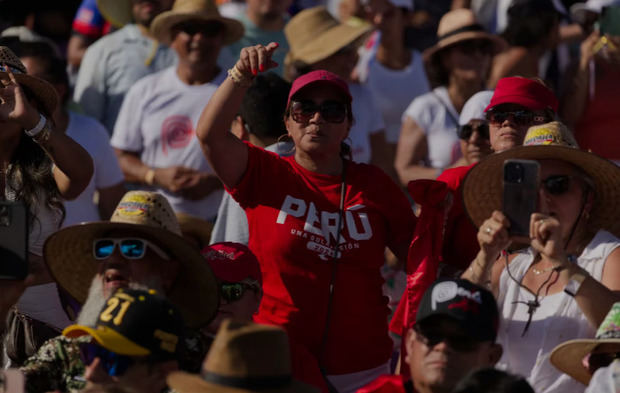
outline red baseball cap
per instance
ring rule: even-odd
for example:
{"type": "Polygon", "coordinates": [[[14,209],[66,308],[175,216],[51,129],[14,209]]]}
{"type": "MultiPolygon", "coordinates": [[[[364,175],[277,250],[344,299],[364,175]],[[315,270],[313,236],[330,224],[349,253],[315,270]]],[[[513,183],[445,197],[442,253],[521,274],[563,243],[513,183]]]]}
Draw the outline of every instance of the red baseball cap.
{"type": "Polygon", "coordinates": [[[248,247],[241,243],[229,242],[222,242],[207,246],[202,249],[201,253],[213,271],[214,274],[219,281],[235,283],[240,282],[248,278],[254,279],[262,285],[262,275],[259,263],[256,257],[248,247]]]}
{"type": "Polygon", "coordinates": [[[539,110],[550,109],[557,113],[558,105],[558,101],[554,93],[548,88],[541,83],[534,80],[522,77],[506,77],[499,80],[489,104],[485,109],[485,112],[498,105],[503,104],[517,104],[532,110],[539,110]]]}
{"type": "Polygon", "coordinates": [[[290,103],[292,97],[303,88],[312,84],[321,83],[332,87],[338,90],[347,98],[348,102],[351,102],[352,98],[347,84],[345,81],[335,74],[325,70],[316,70],[303,75],[294,80],[288,96],[287,107],[290,103]]]}

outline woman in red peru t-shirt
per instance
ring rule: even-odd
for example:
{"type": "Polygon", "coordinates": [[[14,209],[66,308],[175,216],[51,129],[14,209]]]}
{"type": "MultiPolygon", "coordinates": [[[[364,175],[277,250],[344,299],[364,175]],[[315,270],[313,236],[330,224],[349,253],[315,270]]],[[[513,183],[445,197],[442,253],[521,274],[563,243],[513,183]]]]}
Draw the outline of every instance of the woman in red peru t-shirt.
{"type": "Polygon", "coordinates": [[[348,387],[364,371],[364,378],[385,373],[393,346],[387,332],[388,309],[381,288],[383,280],[380,274],[386,245],[404,262],[416,219],[404,194],[396,184],[376,166],[356,163],[347,158],[345,140],[352,124],[351,97],[346,83],[336,75],[322,70],[312,72],[295,79],[290,92],[284,122],[296,149],[293,156],[281,157],[240,141],[229,132],[230,123],[237,112],[247,87],[256,73],[274,67],[271,56],[278,44],[272,43],[264,47],[260,45],[243,49],[235,66],[210,100],[198,123],[197,134],[208,160],[228,190],[244,209],[248,218],[250,234],[249,246],[259,259],[263,276],[264,295],[256,318],[257,322],[282,326],[289,334],[292,350],[293,373],[298,378],[327,390],[319,367],[338,390],[348,387]]]}

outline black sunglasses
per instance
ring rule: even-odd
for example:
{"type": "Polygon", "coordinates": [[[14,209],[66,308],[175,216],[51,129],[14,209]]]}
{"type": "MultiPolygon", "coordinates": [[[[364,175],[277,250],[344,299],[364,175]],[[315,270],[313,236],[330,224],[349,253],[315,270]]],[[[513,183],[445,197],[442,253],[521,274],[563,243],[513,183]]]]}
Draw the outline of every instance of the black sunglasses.
{"type": "Polygon", "coordinates": [[[319,112],[322,118],[329,123],[341,123],[345,120],[347,113],[347,105],[341,102],[328,100],[330,101],[325,101],[319,105],[311,101],[293,101],[290,107],[290,113],[293,120],[299,123],[308,123],[315,113],[319,112]]]}
{"type": "Polygon", "coordinates": [[[192,36],[201,33],[207,37],[213,37],[219,34],[224,28],[222,24],[218,22],[189,21],[177,24],[174,28],[187,34],[192,36]]]}
{"type": "Polygon", "coordinates": [[[511,118],[514,123],[519,126],[523,126],[543,123],[546,121],[545,117],[537,114],[531,111],[526,110],[510,111],[504,111],[490,110],[486,112],[486,117],[489,122],[495,124],[500,124],[507,120],[507,119],[511,118]]]}
{"type": "Polygon", "coordinates": [[[620,352],[610,353],[593,353],[588,356],[587,361],[588,370],[590,374],[594,374],[594,372],[600,368],[609,366],[614,360],[620,358],[620,352]]]}
{"type": "Polygon", "coordinates": [[[463,140],[467,140],[470,138],[474,131],[478,132],[481,138],[489,140],[489,127],[488,123],[481,123],[476,125],[467,124],[460,127],[457,132],[458,137],[463,140]]]}
{"type": "Polygon", "coordinates": [[[467,40],[458,44],[457,46],[462,52],[470,54],[476,52],[484,54],[492,54],[494,46],[490,41],[486,40],[467,40]]]}
{"type": "Polygon", "coordinates": [[[414,329],[417,334],[417,339],[428,347],[431,348],[441,342],[446,342],[454,351],[461,352],[470,352],[476,350],[478,347],[480,342],[466,335],[447,335],[437,330],[430,327],[422,326],[419,324],[414,325],[414,329]]]}
{"type": "Polygon", "coordinates": [[[255,285],[251,285],[246,283],[240,282],[232,283],[224,282],[220,284],[220,297],[228,303],[234,302],[240,300],[243,296],[246,290],[253,290],[255,293],[258,289],[255,285]]]}
{"type": "Polygon", "coordinates": [[[567,175],[552,175],[541,181],[544,188],[549,194],[557,196],[564,194],[570,189],[571,183],[573,176],[567,175]]]}

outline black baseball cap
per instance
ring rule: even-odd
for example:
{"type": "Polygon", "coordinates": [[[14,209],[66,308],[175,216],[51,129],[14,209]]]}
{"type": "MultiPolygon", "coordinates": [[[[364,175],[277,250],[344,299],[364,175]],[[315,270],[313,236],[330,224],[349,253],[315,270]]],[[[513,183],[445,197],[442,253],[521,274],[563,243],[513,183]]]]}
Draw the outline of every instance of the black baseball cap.
{"type": "Polygon", "coordinates": [[[451,318],[457,321],[462,328],[472,337],[480,341],[495,341],[499,325],[499,314],[496,301],[492,293],[486,289],[463,279],[438,279],[425,292],[416,315],[416,324],[436,316],[442,316],[451,318]]]}
{"type": "Polygon", "coordinates": [[[100,313],[96,326],[92,327],[77,325],[72,325],[63,330],[63,335],[72,338],[86,335],[90,335],[101,346],[112,352],[122,355],[133,356],[153,356],[159,359],[178,359],[184,330],[184,324],[179,311],[169,300],[157,294],[156,290],[147,290],[125,289],[120,288],[107,301],[100,313]]]}

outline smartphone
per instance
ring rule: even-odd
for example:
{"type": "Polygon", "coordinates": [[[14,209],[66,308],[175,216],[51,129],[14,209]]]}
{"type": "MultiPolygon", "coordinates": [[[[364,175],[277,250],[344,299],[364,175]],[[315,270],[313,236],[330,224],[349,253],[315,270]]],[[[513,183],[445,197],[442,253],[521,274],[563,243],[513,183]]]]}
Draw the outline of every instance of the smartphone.
{"type": "Polygon", "coordinates": [[[24,280],[28,273],[28,224],[29,216],[27,206],[22,202],[16,202],[2,201],[0,204],[0,279],[5,279],[24,280]]]}
{"type": "Polygon", "coordinates": [[[613,36],[620,36],[620,6],[606,6],[608,7],[603,7],[598,21],[598,25],[601,35],[606,34],[613,36]]]}
{"type": "Polygon", "coordinates": [[[531,214],[535,212],[537,207],[540,165],[537,161],[513,159],[509,159],[504,162],[503,171],[503,212],[510,221],[509,235],[529,238],[529,228],[531,214]]]}

